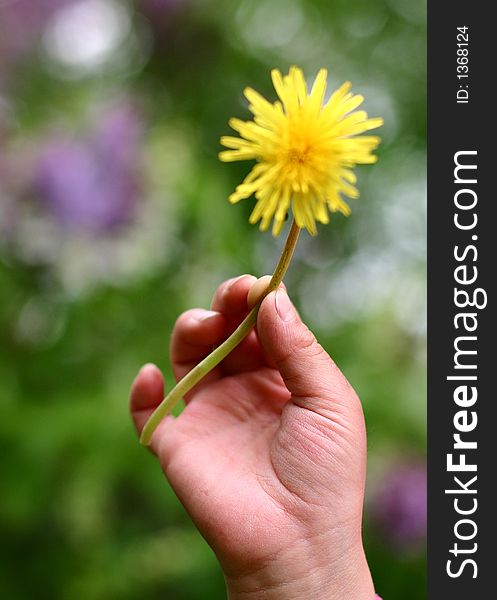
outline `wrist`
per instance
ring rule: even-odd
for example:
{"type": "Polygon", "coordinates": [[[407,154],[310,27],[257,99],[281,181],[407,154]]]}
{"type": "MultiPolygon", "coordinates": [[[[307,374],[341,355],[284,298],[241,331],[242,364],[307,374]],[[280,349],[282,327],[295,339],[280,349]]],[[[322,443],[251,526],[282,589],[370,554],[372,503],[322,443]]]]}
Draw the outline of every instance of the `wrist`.
{"type": "Polygon", "coordinates": [[[372,579],[362,545],[358,545],[337,558],[328,558],[336,552],[331,553],[325,549],[318,553],[314,551],[312,555],[301,551],[297,546],[274,558],[256,570],[248,570],[243,574],[231,575],[225,574],[228,600],[307,600],[311,598],[315,600],[373,600],[375,596],[372,579]]]}

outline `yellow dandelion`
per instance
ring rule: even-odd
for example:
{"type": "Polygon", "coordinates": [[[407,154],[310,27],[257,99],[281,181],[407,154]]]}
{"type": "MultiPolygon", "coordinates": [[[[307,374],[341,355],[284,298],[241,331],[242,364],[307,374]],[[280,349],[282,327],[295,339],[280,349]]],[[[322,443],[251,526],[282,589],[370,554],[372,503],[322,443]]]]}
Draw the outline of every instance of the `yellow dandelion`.
{"type": "Polygon", "coordinates": [[[378,159],[372,153],[381,140],[378,136],[357,136],[382,125],[382,118],[369,118],[364,110],[355,110],[363,101],[363,97],[350,92],[351,85],[348,81],[333,93],[327,103],[323,104],[326,87],[327,69],[320,69],[309,94],[302,70],[293,66],[285,77],[276,69],[270,74],[279,100],[272,104],[250,87],[243,90],[255,119],[246,122],[234,117],[228,122],[241,137],[223,136],[220,143],[229,149],[219,154],[222,161],[255,160],[257,164],[229,198],[233,204],[254,194],[257,202],[249,220],[253,224],[261,220],[260,229],[267,230],[273,218],[273,236],[280,233],[290,207],[298,227],[305,228],[313,235],[317,233],[316,222],[329,223],[329,211],[349,215],[351,211],[343,196],[355,199],[360,195],[356,187],[355,165],[373,163],[378,159]]]}

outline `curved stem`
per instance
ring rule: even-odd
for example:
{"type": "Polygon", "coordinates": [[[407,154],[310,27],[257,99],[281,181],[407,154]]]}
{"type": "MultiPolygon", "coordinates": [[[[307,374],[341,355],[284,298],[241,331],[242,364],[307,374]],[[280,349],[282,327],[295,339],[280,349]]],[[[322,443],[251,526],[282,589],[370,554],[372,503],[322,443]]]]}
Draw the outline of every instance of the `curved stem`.
{"type": "Polygon", "coordinates": [[[283,250],[271,280],[258,303],[252,309],[232,334],[180,380],[159,405],[145,424],[140,437],[140,444],[148,445],[156,428],[164,417],[170,413],[179,400],[209,372],[219,364],[248,334],[256,324],[258,311],[263,300],[270,292],[276,290],[282,281],[290,263],[298,238],[300,230],[294,219],[283,250]]]}

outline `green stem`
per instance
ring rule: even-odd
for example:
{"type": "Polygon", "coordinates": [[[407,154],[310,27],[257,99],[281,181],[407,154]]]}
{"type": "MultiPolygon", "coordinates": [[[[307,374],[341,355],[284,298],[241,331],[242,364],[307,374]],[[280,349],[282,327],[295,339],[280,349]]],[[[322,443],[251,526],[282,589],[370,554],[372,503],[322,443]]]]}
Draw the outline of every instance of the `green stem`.
{"type": "Polygon", "coordinates": [[[294,220],[278,263],[269,283],[261,298],[231,335],[198,364],[184,377],[180,380],[159,405],[145,424],[140,437],[140,444],[148,445],[156,428],[164,417],[170,413],[179,400],[187,394],[204,376],[218,365],[249,333],[256,324],[258,311],[266,295],[278,288],[289,266],[298,238],[300,230],[294,220]]]}

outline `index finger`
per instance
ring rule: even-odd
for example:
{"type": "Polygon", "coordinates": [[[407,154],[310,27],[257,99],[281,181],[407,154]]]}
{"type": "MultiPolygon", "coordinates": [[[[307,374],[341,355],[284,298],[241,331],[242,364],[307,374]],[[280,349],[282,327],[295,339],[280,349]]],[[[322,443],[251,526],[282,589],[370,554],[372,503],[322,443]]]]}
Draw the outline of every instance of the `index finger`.
{"type": "Polygon", "coordinates": [[[228,316],[237,316],[248,312],[247,297],[249,291],[256,279],[253,275],[247,274],[224,281],[217,289],[212,300],[212,309],[228,316]]]}

